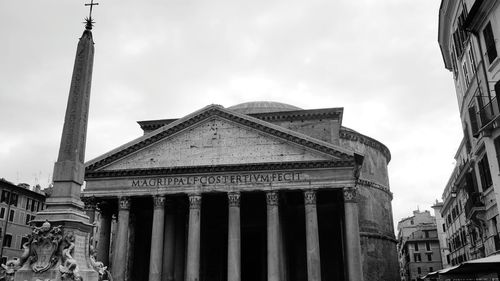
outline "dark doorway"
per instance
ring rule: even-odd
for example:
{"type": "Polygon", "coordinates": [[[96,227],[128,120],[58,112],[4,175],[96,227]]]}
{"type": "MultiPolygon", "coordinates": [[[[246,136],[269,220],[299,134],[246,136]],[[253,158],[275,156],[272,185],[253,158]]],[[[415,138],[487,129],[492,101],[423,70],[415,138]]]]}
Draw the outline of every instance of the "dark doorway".
{"type": "Polygon", "coordinates": [[[307,280],[307,273],[305,221],[304,198],[303,191],[291,191],[282,193],[281,215],[281,219],[285,249],[285,259],[287,266],[287,276],[289,281],[298,281],[307,280]]]}
{"type": "Polygon", "coordinates": [[[267,224],[266,198],[264,192],[253,192],[251,193],[242,193],[240,202],[241,222],[242,226],[241,231],[241,267],[242,281],[263,281],[267,280],[267,224]]]}
{"type": "Polygon", "coordinates": [[[227,240],[228,218],[228,205],[226,193],[214,193],[210,194],[204,194],[202,199],[201,220],[201,259],[200,276],[202,281],[227,281],[227,240]]]}
{"type": "Polygon", "coordinates": [[[317,206],[319,230],[321,268],[322,280],[336,280],[341,281],[345,280],[343,255],[344,251],[343,244],[343,222],[344,218],[343,195],[342,190],[323,190],[317,192],[317,206]]]}
{"type": "Polygon", "coordinates": [[[150,247],[151,243],[152,221],[153,214],[152,203],[152,198],[133,198],[131,212],[131,230],[135,230],[129,234],[130,240],[132,247],[129,249],[128,254],[133,256],[130,257],[132,262],[129,266],[128,270],[131,271],[131,279],[135,281],[147,281],[149,275],[150,247]]]}

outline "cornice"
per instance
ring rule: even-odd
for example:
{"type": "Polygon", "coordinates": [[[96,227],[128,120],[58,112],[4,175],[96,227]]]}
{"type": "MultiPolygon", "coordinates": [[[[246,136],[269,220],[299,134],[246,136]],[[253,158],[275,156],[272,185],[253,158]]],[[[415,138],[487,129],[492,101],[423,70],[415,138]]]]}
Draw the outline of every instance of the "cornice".
{"type": "Polygon", "coordinates": [[[223,173],[231,172],[250,171],[288,170],[313,169],[338,168],[352,167],[356,166],[354,160],[341,160],[337,161],[322,161],[300,162],[259,163],[255,164],[229,165],[207,166],[196,166],[184,167],[162,168],[136,169],[111,170],[109,171],[104,170],[100,171],[86,171],[85,176],[86,180],[98,178],[121,177],[154,176],[167,175],[190,174],[223,173]]]}
{"type": "Polygon", "coordinates": [[[391,200],[393,199],[393,194],[388,187],[387,187],[371,181],[362,179],[358,179],[357,181],[357,185],[360,186],[368,187],[380,190],[386,193],[390,196],[391,200]]]}
{"type": "Polygon", "coordinates": [[[386,157],[387,163],[389,163],[391,159],[391,155],[389,150],[385,145],[378,141],[374,139],[357,132],[346,129],[348,128],[342,127],[338,136],[342,139],[358,142],[373,148],[379,151],[386,157]]]}
{"type": "Polygon", "coordinates": [[[386,240],[397,244],[398,241],[397,240],[394,236],[391,236],[382,234],[366,232],[360,232],[360,236],[362,237],[373,238],[377,239],[386,240]]]}
{"type": "MultiPolygon", "coordinates": [[[[260,113],[246,114],[246,115],[265,121],[271,122],[276,121],[294,121],[327,119],[330,120],[339,120],[341,123],[343,112],[343,108],[328,108],[324,109],[304,110],[273,112],[260,113]]],[[[161,119],[159,120],[146,120],[136,122],[140,125],[141,129],[150,131],[158,129],[173,122],[178,119],[161,119]]]]}
{"type": "Polygon", "coordinates": [[[288,141],[344,160],[353,159],[353,155],[345,153],[342,148],[333,148],[329,143],[322,144],[322,142],[309,137],[275,125],[244,115],[225,110],[221,106],[215,105],[211,105],[182,119],[177,120],[168,126],[157,130],[148,134],[105,155],[89,162],[86,166],[86,171],[93,171],[116,161],[123,157],[186,129],[207,119],[217,116],[232,121],[268,134],[288,141]]]}
{"type": "Polygon", "coordinates": [[[327,109],[303,110],[292,111],[276,112],[260,113],[248,114],[248,115],[262,120],[271,122],[276,121],[287,121],[310,120],[317,120],[322,119],[337,120],[341,121],[343,113],[343,108],[331,108],[327,109]]]}

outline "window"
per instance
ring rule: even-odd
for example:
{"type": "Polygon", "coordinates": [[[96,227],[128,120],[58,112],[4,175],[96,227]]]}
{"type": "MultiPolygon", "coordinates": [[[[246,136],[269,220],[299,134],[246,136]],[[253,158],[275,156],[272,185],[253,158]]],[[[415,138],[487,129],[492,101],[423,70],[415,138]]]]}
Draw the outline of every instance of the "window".
{"type": "Polygon", "coordinates": [[[20,249],[23,249],[23,245],[29,241],[27,237],[23,237],[22,236],[21,241],[20,249]]]}
{"type": "Polygon", "coordinates": [[[488,22],[488,23],[483,31],[484,40],[486,45],[486,50],[488,57],[489,63],[492,63],[495,59],[497,57],[497,53],[493,31],[491,26],[491,22],[488,22]]]}
{"type": "Polygon", "coordinates": [[[475,75],[476,73],[476,65],[474,55],[472,51],[472,46],[471,47],[468,51],[469,59],[471,67],[472,74],[475,75]]]}
{"type": "Polygon", "coordinates": [[[1,264],[6,264],[7,262],[7,257],[1,257],[1,264]]]}
{"type": "MultiPolygon", "coordinates": [[[[458,75],[458,68],[456,62],[456,58],[454,52],[451,52],[451,57],[453,70],[454,78],[456,79],[458,75]]],[[[453,49],[454,49],[453,45],[452,48],[453,49]]]]}
{"type": "Polygon", "coordinates": [[[10,204],[17,207],[18,201],[18,194],[14,193],[11,194],[10,204]]]}
{"type": "Polygon", "coordinates": [[[443,232],[446,232],[446,228],[444,222],[442,225],[443,232]]]}
{"type": "Polygon", "coordinates": [[[31,208],[30,208],[33,213],[35,210],[35,205],[36,201],[35,200],[31,200],[31,208]]]}
{"type": "Polygon", "coordinates": [[[431,250],[430,243],[428,242],[426,242],[426,250],[429,251],[431,250]]]}
{"type": "Polygon", "coordinates": [[[3,241],[3,247],[11,247],[12,239],[12,235],[8,234],[5,234],[3,241]]]}
{"type": "Polygon", "coordinates": [[[429,272],[433,272],[433,267],[429,267],[429,272]]]}
{"type": "Polygon", "coordinates": [[[421,274],[421,267],[417,267],[417,273],[420,274],[421,274]]]}
{"type": "Polygon", "coordinates": [[[416,242],[414,245],[415,251],[419,251],[418,243],[416,242]]]}
{"type": "Polygon", "coordinates": [[[466,61],[464,61],[462,65],[463,72],[465,84],[466,88],[468,88],[470,83],[470,80],[468,72],[467,65],[466,61]]]}
{"type": "Polygon", "coordinates": [[[410,224],[413,225],[414,224],[414,220],[412,219],[411,218],[410,224]]]}
{"type": "Polygon", "coordinates": [[[5,214],[6,210],[5,207],[1,207],[0,210],[0,219],[4,219],[5,218],[5,214]]]}
{"type": "Polygon", "coordinates": [[[432,255],[433,254],[429,253],[427,255],[427,261],[432,261],[432,255]]]}
{"type": "Polygon", "coordinates": [[[417,262],[421,262],[421,255],[419,253],[415,253],[414,256],[414,261],[417,262]]]}
{"type": "MultiPolygon", "coordinates": [[[[497,137],[494,141],[494,145],[496,152],[497,160],[500,167],[500,137],[497,137]]],[[[497,88],[497,84],[500,84],[500,80],[495,86],[495,90],[497,88]]],[[[500,95],[500,92],[499,93],[500,95]]]]}
{"type": "Polygon", "coordinates": [[[26,225],[30,225],[30,222],[35,219],[35,216],[33,215],[27,214],[26,217],[25,223],[26,225]]]}
{"type": "Polygon", "coordinates": [[[2,190],[2,194],[0,200],[0,202],[7,202],[9,197],[10,197],[10,192],[6,190],[2,190]]]}
{"type": "Polygon", "coordinates": [[[479,172],[481,179],[481,183],[483,191],[487,190],[492,184],[492,180],[490,172],[487,154],[484,154],[484,156],[478,163],[479,172]]]}
{"type": "Polygon", "coordinates": [[[15,211],[14,210],[10,210],[9,217],[9,219],[8,217],[9,222],[13,222],[14,220],[15,211]]]}
{"type": "Polygon", "coordinates": [[[27,198],[26,205],[25,204],[25,209],[28,210],[30,209],[31,199],[29,198],[27,198]]]}
{"type": "Polygon", "coordinates": [[[468,108],[469,117],[471,124],[471,128],[473,136],[477,134],[479,129],[477,116],[475,108],[473,104],[472,106],[468,108]]]}

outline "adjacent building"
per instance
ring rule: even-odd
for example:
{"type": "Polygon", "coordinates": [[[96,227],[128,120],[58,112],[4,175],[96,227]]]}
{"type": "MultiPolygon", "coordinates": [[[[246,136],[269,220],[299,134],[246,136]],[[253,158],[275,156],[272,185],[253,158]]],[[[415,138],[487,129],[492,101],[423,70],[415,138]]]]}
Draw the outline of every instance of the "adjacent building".
{"type": "Polygon", "coordinates": [[[162,280],[300,280],[391,281],[398,280],[396,242],[392,220],[391,195],[386,164],[391,160],[389,150],[380,142],[342,125],[343,108],[305,109],[277,102],[249,102],[225,108],[219,105],[209,105],[182,118],[144,121],[139,122],[144,135],[86,163],[84,202],[100,210],[99,230],[96,235],[98,259],[110,264],[115,280],[148,280],[148,276],[162,276],[162,280]]]}
{"type": "Polygon", "coordinates": [[[36,213],[44,208],[45,194],[38,185],[32,188],[26,184],[20,184],[16,185],[0,177],[0,243],[1,247],[0,249],[1,263],[4,264],[9,259],[16,257],[20,257],[23,252],[23,245],[27,240],[26,235],[31,234],[31,228],[30,223],[35,217],[36,213]]]}
{"type": "Polygon", "coordinates": [[[499,253],[500,249],[499,221],[500,181],[499,157],[500,153],[500,102],[500,82],[500,63],[498,40],[500,36],[500,2],[492,0],[475,0],[458,1],[442,0],[439,14],[439,33],[438,38],[445,66],[453,75],[464,136],[455,156],[456,166],[443,192],[443,205],[436,209],[444,220],[443,231],[446,235],[446,247],[449,252],[446,257],[447,264],[455,265],[468,260],[475,259],[499,253]]]}
{"type": "Polygon", "coordinates": [[[421,212],[417,210],[413,212],[413,216],[401,220],[398,224],[398,256],[400,267],[400,276],[402,281],[417,281],[420,277],[424,276],[428,273],[442,268],[441,253],[439,239],[435,217],[431,216],[430,211],[425,211],[421,212]]]}

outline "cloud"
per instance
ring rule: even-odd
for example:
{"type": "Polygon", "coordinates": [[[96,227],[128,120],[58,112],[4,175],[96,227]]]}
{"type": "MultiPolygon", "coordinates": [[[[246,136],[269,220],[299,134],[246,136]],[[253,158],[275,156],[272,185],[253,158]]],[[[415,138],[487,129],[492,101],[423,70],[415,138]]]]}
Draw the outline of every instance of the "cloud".
{"type": "MultiPolygon", "coordinates": [[[[165,1],[153,0],[139,3],[129,0],[117,3],[103,2],[93,10],[96,23],[93,33],[96,49],[86,158],[90,159],[141,135],[137,120],[181,117],[210,103],[228,106],[253,100],[276,100],[305,108],[344,107],[344,125],[382,141],[392,151],[393,159],[389,167],[395,220],[408,216],[416,206],[428,206],[439,198],[453,167],[452,160],[462,134],[451,75],[444,68],[437,42],[437,22],[439,1],[379,0],[349,1],[300,0],[212,1],[181,0],[165,1]]],[[[0,30],[4,39],[0,51],[3,55],[0,71],[0,102],[2,109],[0,116],[0,176],[13,181],[47,183],[58,148],[77,40],[83,30],[81,22],[87,11],[81,2],[69,1],[1,1],[0,30]]]]}

